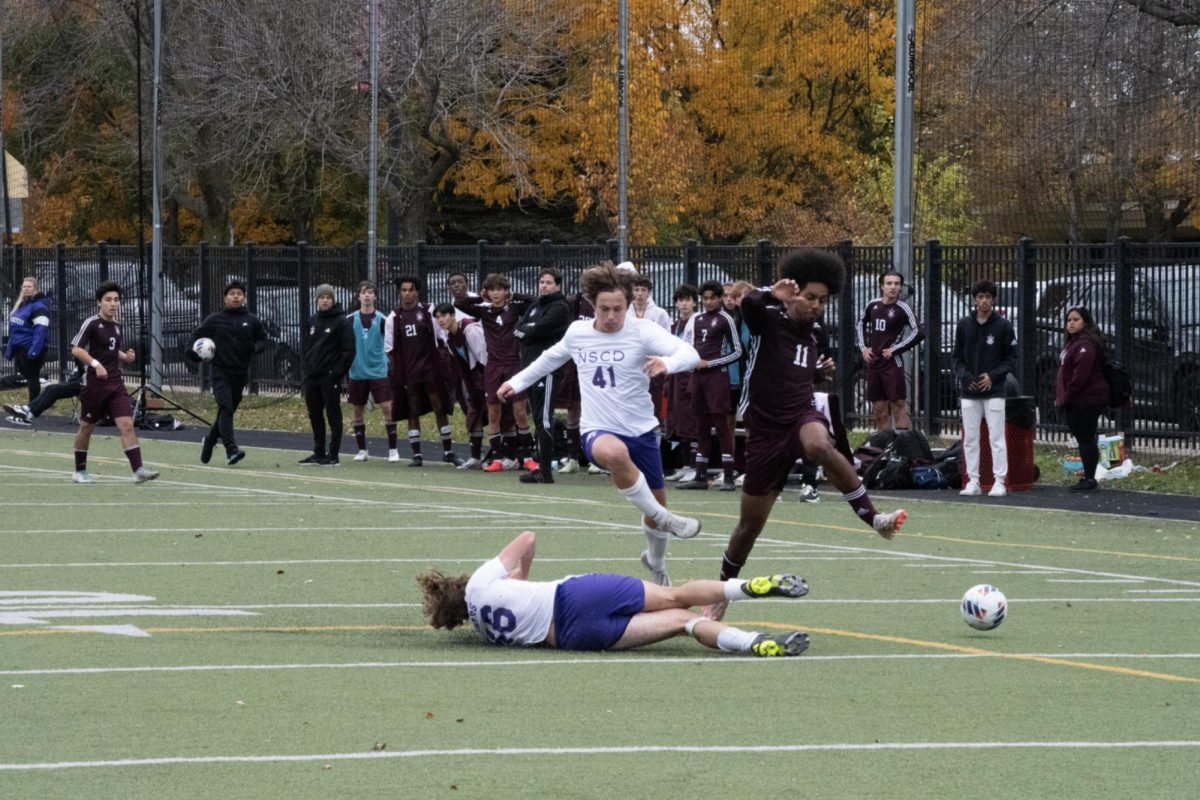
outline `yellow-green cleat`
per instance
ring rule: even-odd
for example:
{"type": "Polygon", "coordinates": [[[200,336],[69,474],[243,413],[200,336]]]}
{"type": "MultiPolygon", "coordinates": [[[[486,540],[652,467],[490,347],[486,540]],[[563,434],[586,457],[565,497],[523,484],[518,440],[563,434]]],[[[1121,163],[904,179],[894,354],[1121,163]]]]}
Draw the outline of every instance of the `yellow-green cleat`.
{"type": "Polygon", "coordinates": [[[778,575],[755,577],[745,582],[742,586],[743,593],[752,598],[759,598],[777,596],[796,598],[805,596],[809,590],[808,586],[804,579],[794,574],[782,574],[778,575]]]}
{"type": "Polygon", "coordinates": [[[785,657],[798,656],[806,650],[809,644],[809,635],[798,631],[787,634],[775,635],[760,634],[753,642],[750,649],[753,654],[762,657],[785,657]]]}

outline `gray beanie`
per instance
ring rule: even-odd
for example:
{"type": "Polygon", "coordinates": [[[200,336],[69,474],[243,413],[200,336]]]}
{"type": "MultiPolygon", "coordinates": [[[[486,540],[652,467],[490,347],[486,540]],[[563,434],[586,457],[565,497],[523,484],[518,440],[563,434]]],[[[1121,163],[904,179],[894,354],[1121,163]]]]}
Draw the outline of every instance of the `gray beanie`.
{"type": "Polygon", "coordinates": [[[332,298],[336,299],[335,291],[332,285],[328,284],[320,284],[315,291],[315,298],[317,299],[326,294],[332,298]]]}

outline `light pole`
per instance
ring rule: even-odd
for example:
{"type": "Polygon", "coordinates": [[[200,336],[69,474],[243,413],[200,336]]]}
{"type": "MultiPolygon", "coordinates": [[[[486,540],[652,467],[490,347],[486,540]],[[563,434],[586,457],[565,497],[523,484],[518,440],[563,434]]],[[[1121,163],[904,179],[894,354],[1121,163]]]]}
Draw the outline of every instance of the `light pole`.
{"type": "Polygon", "coordinates": [[[915,0],[900,0],[897,4],[896,33],[895,88],[894,192],[893,255],[894,268],[900,273],[907,284],[912,278],[913,234],[913,104],[916,76],[915,0]]]}
{"type": "Polygon", "coordinates": [[[368,27],[369,45],[370,115],[369,130],[368,221],[367,242],[367,273],[369,281],[376,282],[377,278],[377,169],[378,94],[379,72],[378,31],[378,0],[369,0],[369,23],[368,27]]]}
{"type": "Polygon", "coordinates": [[[628,0],[620,0],[619,5],[618,122],[618,194],[619,212],[618,227],[619,261],[623,262],[628,260],[628,0]]]}

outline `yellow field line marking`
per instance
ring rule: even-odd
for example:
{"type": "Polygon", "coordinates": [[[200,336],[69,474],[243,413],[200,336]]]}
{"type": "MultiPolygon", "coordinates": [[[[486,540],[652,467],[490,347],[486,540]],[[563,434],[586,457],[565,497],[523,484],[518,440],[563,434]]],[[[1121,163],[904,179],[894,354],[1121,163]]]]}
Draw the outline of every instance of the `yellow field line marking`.
{"type": "MultiPolygon", "coordinates": [[[[432,631],[432,627],[425,625],[334,625],[332,626],[272,626],[248,627],[141,627],[141,630],[151,634],[199,633],[203,634],[218,633],[303,633],[336,632],[401,631],[432,631]]],[[[99,634],[103,632],[98,631],[63,628],[46,629],[42,628],[32,628],[10,631],[0,631],[0,636],[28,636],[70,634],[99,634]]]]}
{"type": "MultiPolygon", "coordinates": [[[[973,540],[942,535],[899,532],[894,539],[908,538],[1007,548],[1047,550],[1061,552],[1112,556],[1153,560],[1176,561],[1191,563],[1200,563],[1200,558],[1134,552],[1102,550],[1102,549],[988,540],[973,540]]],[[[860,527],[852,527],[821,523],[809,523],[772,517],[769,523],[786,526],[822,529],[872,536],[878,536],[874,532],[860,527]]],[[[735,520],[740,518],[736,515],[699,511],[696,516],[735,520]]]]}
{"type": "Polygon", "coordinates": [[[1200,684],[1200,678],[1114,666],[1097,664],[1045,656],[1011,654],[980,648],[969,647],[940,642],[822,627],[789,625],[761,621],[757,622],[739,622],[739,626],[747,628],[759,627],[786,630],[795,630],[799,627],[807,632],[865,640],[912,646],[971,655],[992,656],[997,658],[1021,661],[1029,661],[1058,666],[1064,666],[1137,677],[1142,677],[1175,682],[1200,684]]]}

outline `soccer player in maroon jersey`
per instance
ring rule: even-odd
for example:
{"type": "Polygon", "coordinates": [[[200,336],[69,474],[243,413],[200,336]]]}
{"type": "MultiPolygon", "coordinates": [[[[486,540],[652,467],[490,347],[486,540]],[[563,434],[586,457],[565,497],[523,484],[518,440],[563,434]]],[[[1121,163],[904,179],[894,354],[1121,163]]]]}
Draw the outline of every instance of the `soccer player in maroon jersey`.
{"type": "Polygon", "coordinates": [[[710,430],[715,429],[720,450],[723,478],[720,489],[724,491],[735,491],[733,454],[734,448],[732,420],[729,413],[731,405],[729,365],[740,360],[742,350],[736,322],[723,305],[724,288],[718,281],[707,281],[700,287],[700,297],[705,311],[691,319],[692,336],[691,342],[700,355],[700,362],[690,376],[691,413],[695,419],[700,440],[695,460],[695,476],[692,480],[678,483],[678,488],[685,490],[705,490],[710,487],[707,477],[710,458],[715,461],[716,453],[712,452],[710,430]]]}
{"type": "Polygon", "coordinates": [[[464,315],[460,317],[451,303],[441,303],[433,309],[439,327],[446,333],[448,347],[455,367],[455,392],[463,408],[470,439],[470,458],[458,469],[469,470],[482,469],[482,439],[483,423],[486,413],[486,404],[484,392],[484,374],[487,361],[487,352],[482,327],[475,318],[464,315]]]}
{"type": "Polygon", "coordinates": [[[406,275],[396,279],[400,301],[387,319],[385,330],[385,349],[391,354],[391,377],[394,390],[393,418],[397,420],[406,417],[409,425],[409,440],[413,455],[409,467],[423,467],[420,436],[420,416],[431,411],[435,414],[443,448],[443,461],[459,466],[463,461],[454,454],[446,404],[443,397],[443,382],[432,313],[420,300],[421,280],[414,276],[406,275]]]}
{"type": "Polygon", "coordinates": [[[857,344],[867,368],[867,400],[872,402],[876,428],[880,430],[896,429],[905,430],[912,427],[906,401],[906,381],[902,354],[918,345],[924,338],[924,330],[909,305],[899,298],[904,279],[897,271],[889,270],[879,277],[881,296],[868,304],[856,329],[857,344]]]}
{"type": "Polygon", "coordinates": [[[105,280],[95,292],[98,308],[97,314],[87,319],[72,342],[72,355],[86,367],[80,395],[80,426],[74,441],[74,483],[93,484],[94,479],[87,470],[87,456],[92,434],[97,423],[105,417],[111,417],[118,428],[125,454],[129,462],[135,482],[140,483],[156,479],[160,473],[143,465],[139,441],[133,428],[133,407],[122,378],[120,362],[131,363],[136,359],[134,348],[124,349],[122,326],[118,320],[122,291],[117,283],[105,280]]]}
{"type": "MultiPolygon", "coordinates": [[[[484,299],[461,299],[454,302],[456,308],[479,319],[483,327],[487,346],[488,358],[485,370],[485,399],[487,405],[489,446],[497,453],[502,452],[501,416],[503,410],[496,391],[521,369],[520,342],[513,334],[522,315],[535,298],[527,295],[513,295],[508,277],[502,274],[492,273],[487,276],[483,284],[484,299]]],[[[519,466],[529,470],[538,469],[536,464],[530,457],[531,439],[524,395],[511,398],[517,440],[517,463],[510,467],[500,460],[494,461],[483,469],[489,473],[519,466]]]]}
{"type": "MultiPolygon", "coordinates": [[[[834,253],[804,248],[789,255],[778,266],[779,279],[770,290],[748,292],[741,301],[742,316],[752,335],[751,353],[742,402],[748,437],[746,445],[746,471],[739,519],[725,551],[720,574],[722,579],[736,578],[743,567],[797,458],[804,457],[823,466],[829,480],[839,489],[858,517],[886,539],[892,538],[908,516],[905,511],[877,512],[850,461],[836,451],[824,416],[814,403],[813,385],[819,374],[834,369],[833,361],[819,353],[812,329],[832,294],[839,292],[845,277],[844,263],[834,253]]],[[[704,609],[707,617],[721,619],[725,606],[719,603],[704,609]]]]}

